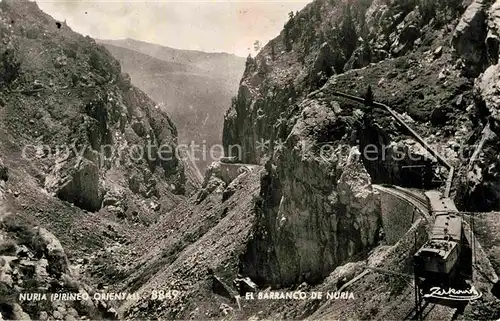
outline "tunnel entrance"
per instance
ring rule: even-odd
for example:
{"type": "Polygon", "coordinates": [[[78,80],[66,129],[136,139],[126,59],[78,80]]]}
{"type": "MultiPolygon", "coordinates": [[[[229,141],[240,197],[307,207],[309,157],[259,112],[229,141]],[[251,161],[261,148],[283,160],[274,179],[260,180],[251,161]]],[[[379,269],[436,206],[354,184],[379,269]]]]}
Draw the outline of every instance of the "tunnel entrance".
{"type": "Polygon", "coordinates": [[[421,155],[412,154],[410,148],[403,143],[397,143],[393,142],[384,130],[372,124],[365,124],[364,128],[357,136],[357,141],[363,162],[374,184],[391,184],[409,188],[430,189],[436,188],[442,184],[442,180],[434,173],[437,165],[433,160],[421,155]]]}
{"type": "Polygon", "coordinates": [[[494,284],[492,289],[491,290],[492,295],[493,295],[498,299],[500,299],[500,280],[498,281],[494,284]]]}

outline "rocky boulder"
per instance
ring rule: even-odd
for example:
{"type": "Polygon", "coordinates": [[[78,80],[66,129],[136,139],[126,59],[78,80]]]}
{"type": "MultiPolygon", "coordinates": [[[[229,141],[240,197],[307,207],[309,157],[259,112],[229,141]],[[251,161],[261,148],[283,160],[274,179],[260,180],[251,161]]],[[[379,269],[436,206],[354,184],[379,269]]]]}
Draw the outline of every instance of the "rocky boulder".
{"type": "Polygon", "coordinates": [[[59,240],[49,231],[42,227],[36,227],[35,230],[35,244],[39,244],[42,246],[43,252],[48,261],[48,270],[50,274],[59,275],[63,274],[68,272],[68,265],[69,263],[62,246],[59,240]]]}
{"type": "Polygon", "coordinates": [[[227,185],[223,178],[221,167],[222,164],[219,162],[213,162],[207,169],[205,173],[205,177],[201,189],[198,193],[196,197],[196,203],[201,203],[207,196],[215,191],[217,195],[218,194],[222,194],[225,189],[227,185]]]}
{"type": "Polygon", "coordinates": [[[317,81],[322,81],[324,84],[329,77],[335,73],[334,67],[338,65],[340,61],[338,53],[333,51],[329,44],[325,42],[321,45],[317,55],[314,61],[313,66],[311,70],[311,74],[315,77],[317,81]]]}
{"type": "Polygon", "coordinates": [[[491,115],[495,120],[500,121],[500,110],[498,106],[500,106],[500,98],[498,94],[500,91],[498,84],[498,76],[500,73],[500,65],[496,64],[498,65],[493,65],[487,68],[480,78],[476,82],[475,88],[481,99],[483,101],[489,115],[491,115]]]}
{"type": "Polygon", "coordinates": [[[60,198],[76,204],[85,209],[92,211],[99,210],[101,203],[101,192],[99,186],[99,174],[98,167],[93,163],[84,159],[81,164],[76,168],[69,179],[63,183],[57,193],[60,198]]]}
{"type": "Polygon", "coordinates": [[[399,56],[404,54],[410,50],[413,46],[415,42],[421,35],[420,29],[415,25],[412,24],[408,25],[400,26],[401,30],[399,36],[393,43],[391,46],[391,51],[395,56],[399,56]]]}
{"type": "Polygon", "coordinates": [[[101,204],[102,192],[100,187],[99,172],[98,166],[93,162],[84,158],[77,160],[65,158],[59,160],[54,167],[53,171],[46,180],[45,184],[48,191],[57,196],[63,200],[73,203],[78,206],[89,211],[95,211],[101,208],[101,204]]]}
{"type": "MultiPolygon", "coordinates": [[[[351,56],[346,64],[344,69],[346,70],[355,69],[361,68],[366,66],[372,62],[372,53],[368,44],[367,43],[363,43],[357,48],[355,50],[351,56]]],[[[380,60],[382,59],[377,59],[380,60]]]]}

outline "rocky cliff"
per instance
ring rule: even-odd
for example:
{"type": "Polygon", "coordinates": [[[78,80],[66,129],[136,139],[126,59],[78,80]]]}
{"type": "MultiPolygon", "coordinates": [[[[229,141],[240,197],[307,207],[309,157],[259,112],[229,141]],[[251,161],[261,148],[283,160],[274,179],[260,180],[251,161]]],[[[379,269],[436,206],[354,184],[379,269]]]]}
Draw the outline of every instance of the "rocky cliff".
{"type": "MultiPolygon", "coordinates": [[[[7,280],[13,269],[17,273],[7,282],[2,283],[2,294],[6,291],[13,295],[35,289],[37,285],[50,284],[52,279],[66,290],[72,286],[61,277],[61,273],[69,274],[70,265],[82,266],[83,260],[97,270],[85,276],[92,286],[98,283],[97,279],[119,278],[119,271],[101,272],[106,259],[90,258],[90,253],[106,249],[107,245],[127,241],[123,234],[129,238],[197,190],[201,182],[190,167],[191,163],[175,153],[178,131],[167,115],[148,96],[130,84],[130,78],[121,73],[120,65],[105,49],[90,38],[79,35],[62,22],[56,21],[39,9],[36,3],[27,1],[1,1],[0,9],[0,157],[3,161],[0,167],[2,210],[4,205],[10,209],[0,213],[3,233],[1,258],[3,281],[7,280]],[[35,240],[38,234],[41,239],[61,239],[55,243],[57,248],[64,246],[66,252],[59,251],[55,257],[50,250],[43,250],[43,246],[53,247],[35,240]],[[23,276],[40,269],[42,276],[36,278],[36,282],[27,283],[23,276]],[[63,261],[54,263],[58,254],[63,261]]],[[[27,312],[31,318],[42,318],[41,313],[56,313],[57,307],[45,307],[41,309],[28,308],[27,312]]],[[[22,304],[9,307],[20,316],[23,308],[22,304]]],[[[1,304],[5,305],[13,304],[16,300],[1,304]]]]}
{"type": "Polygon", "coordinates": [[[259,218],[244,257],[243,271],[260,284],[277,286],[319,282],[335,267],[360,255],[377,244],[381,221],[376,196],[369,183],[387,183],[410,187],[443,188],[446,170],[428,153],[384,110],[372,109],[338,96],[337,91],[364,97],[369,85],[372,89],[375,100],[389,105],[436,150],[458,169],[452,189],[455,200],[462,210],[490,211],[499,209],[497,158],[498,113],[496,104],[498,72],[498,35],[497,2],[487,1],[328,1],[316,0],[299,13],[291,12],[282,32],[265,46],[255,58],[248,58],[238,94],[225,117],[223,140],[227,154],[234,155],[237,145],[244,151],[238,155],[243,163],[266,165],[267,172],[261,183],[261,194],[257,206],[259,218]],[[359,164],[352,165],[352,146],[361,154],[359,164]]]}
{"type": "Polygon", "coordinates": [[[167,156],[167,151],[173,151],[176,146],[176,128],[166,115],[144,94],[131,85],[129,80],[120,73],[120,66],[103,47],[96,45],[95,41],[72,32],[68,27],[54,21],[38,9],[35,4],[26,2],[17,5],[8,1],[3,3],[2,41],[5,45],[3,56],[3,87],[2,100],[5,128],[22,149],[23,157],[40,163],[40,176],[46,177],[43,186],[49,192],[86,210],[97,211],[103,206],[103,201],[113,194],[141,194],[145,197],[157,197],[161,194],[180,195],[191,192],[197,183],[184,176],[184,164],[174,152],[167,156]],[[111,181],[126,181],[123,191],[115,190],[111,181]],[[157,154],[159,147],[164,155],[157,154]]]}

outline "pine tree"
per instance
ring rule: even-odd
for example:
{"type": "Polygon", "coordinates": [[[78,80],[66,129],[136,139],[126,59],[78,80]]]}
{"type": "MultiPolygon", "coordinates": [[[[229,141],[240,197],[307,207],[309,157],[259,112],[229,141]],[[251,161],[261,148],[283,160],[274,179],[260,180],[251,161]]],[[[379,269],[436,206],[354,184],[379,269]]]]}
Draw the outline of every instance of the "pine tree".
{"type": "Polygon", "coordinates": [[[250,68],[248,67],[254,64],[254,61],[250,54],[247,57],[245,65],[245,69],[246,69],[250,68]]]}

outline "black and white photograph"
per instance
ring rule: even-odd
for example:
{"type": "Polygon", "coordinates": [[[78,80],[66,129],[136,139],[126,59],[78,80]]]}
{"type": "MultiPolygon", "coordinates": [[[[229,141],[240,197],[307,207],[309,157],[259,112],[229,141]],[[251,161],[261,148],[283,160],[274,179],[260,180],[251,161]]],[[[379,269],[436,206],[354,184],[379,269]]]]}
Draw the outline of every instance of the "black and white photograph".
{"type": "Polygon", "coordinates": [[[301,320],[457,320],[500,321],[500,0],[0,0],[0,320],[220,320],[228,321],[301,320]]]}

